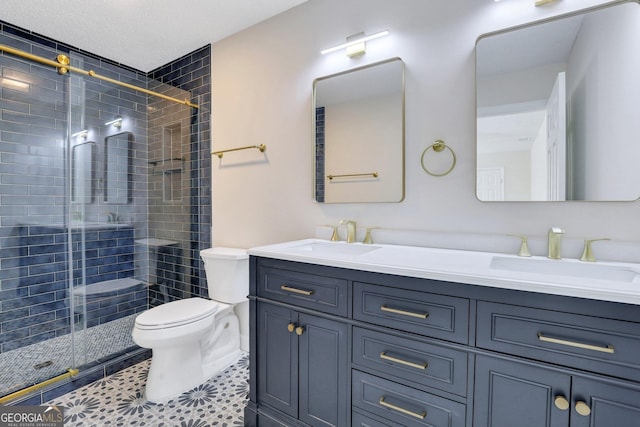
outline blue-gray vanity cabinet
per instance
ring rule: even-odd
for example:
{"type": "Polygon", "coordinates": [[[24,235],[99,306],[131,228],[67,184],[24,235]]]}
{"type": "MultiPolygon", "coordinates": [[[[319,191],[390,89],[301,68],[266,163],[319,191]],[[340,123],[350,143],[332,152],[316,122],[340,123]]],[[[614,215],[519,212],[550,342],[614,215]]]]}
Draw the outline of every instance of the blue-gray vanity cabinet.
{"type": "Polygon", "coordinates": [[[366,322],[405,331],[464,344],[468,343],[469,313],[469,303],[468,299],[404,289],[400,291],[395,287],[379,286],[374,284],[355,282],[354,287],[354,318],[366,322]]]}
{"type": "Polygon", "coordinates": [[[468,356],[467,352],[444,347],[420,341],[418,337],[403,333],[402,337],[390,334],[358,327],[353,327],[353,365],[359,369],[388,374],[404,383],[411,383],[418,387],[433,388],[456,394],[460,396],[466,396],[467,388],[467,374],[468,356]]]}
{"type": "Polygon", "coordinates": [[[441,427],[640,427],[640,306],[362,271],[251,256],[250,261],[250,308],[251,335],[250,398],[245,411],[245,426],[255,427],[363,426],[373,427],[420,426],[441,427]]]}
{"type": "Polygon", "coordinates": [[[474,427],[640,427],[640,386],[624,381],[590,377],[577,373],[570,374],[552,366],[547,366],[519,360],[478,355],[476,362],[474,427]]]}
{"type": "Polygon", "coordinates": [[[362,410],[366,413],[372,413],[391,421],[392,425],[412,427],[465,427],[466,408],[464,404],[449,400],[427,392],[409,387],[403,384],[378,377],[352,369],[353,406],[362,410]]]}
{"type": "Polygon", "coordinates": [[[348,426],[348,382],[349,376],[347,338],[347,325],[333,320],[295,311],[288,308],[267,303],[258,303],[258,332],[257,336],[258,352],[258,401],[309,425],[318,426],[348,426]]]}

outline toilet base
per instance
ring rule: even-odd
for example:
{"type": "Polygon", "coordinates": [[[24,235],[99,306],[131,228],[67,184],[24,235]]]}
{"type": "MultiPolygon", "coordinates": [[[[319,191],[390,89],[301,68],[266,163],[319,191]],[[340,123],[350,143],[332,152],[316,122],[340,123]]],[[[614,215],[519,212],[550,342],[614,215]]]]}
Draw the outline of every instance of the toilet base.
{"type": "Polygon", "coordinates": [[[184,342],[177,346],[156,347],[152,349],[152,358],[145,390],[145,398],[149,401],[155,403],[164,402],[192,389],[205,382],[225,369],[239,358],[241,354],[238,318],[233,313],[232,306],[229,306],[220,312],[220,318],[216,317],[215,326],[213,333],[199,340],[184,342]]]}
{"type": "Polygon", "coordinates": [[[163,402],[178,396],[203,382],[202,360],[199,340],[189,344],[183,344],[177,347],[169,347],[152,349],[152,359],[145,389],[145,397],[148,401],[156,403],[163,402]],[[177,365],[176,361],[181,361],[177,365]]]}

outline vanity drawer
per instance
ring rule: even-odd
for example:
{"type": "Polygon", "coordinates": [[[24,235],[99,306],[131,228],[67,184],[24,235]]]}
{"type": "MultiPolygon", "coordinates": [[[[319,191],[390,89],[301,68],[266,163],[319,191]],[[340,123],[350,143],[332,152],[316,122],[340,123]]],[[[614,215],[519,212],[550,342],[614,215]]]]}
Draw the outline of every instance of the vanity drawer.
{"type": "Polygon", "coordinates": [[[477,346],[484,348],[590,371],[628,378],[640,381],[640,324],[612,319],[479,301],[477,312],[477,346]]]}
{"type": "Polygon", "coordinates": [[[391,421],[391,425],[400,425],[410,427],[421,427],[425,426],[436,427],[464,427],[466,405],[437,396],[355,370],[352,370],[352,404],[356,407],[391,421]]]}
{"type": "Polygon", "coordinates": [[[258,285],[258,296],[323,312],[347,317],[348,311],[348,282],[342,279],[303,273],[275,268],[264,267],[259,270],[258,285]]]}
{"type": "Polygon", "coordinates": [[[465,352],[425,343],[406,338],[398,337],[366,329],[355,327],[353,331],[353,363],[367,368],[376,369],[398,378],[446,391],[462,396],[466,396],[467,384],[467,366],[468,358],[465,352]]]}
{"type": "Polygon", "coordinates": [[[400,330],[465,344],[468,343],[469,303],[467,299],[386,287],[364,283],[355,282],[354,287],[354,318],[363,321],[400,330]]]}

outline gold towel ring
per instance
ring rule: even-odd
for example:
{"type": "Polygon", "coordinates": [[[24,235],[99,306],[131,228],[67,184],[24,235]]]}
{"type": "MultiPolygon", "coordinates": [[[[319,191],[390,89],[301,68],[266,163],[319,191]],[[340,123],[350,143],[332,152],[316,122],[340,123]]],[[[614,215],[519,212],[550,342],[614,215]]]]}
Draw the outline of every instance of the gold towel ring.
{"type": "Polygon", "coordinates": [[[454,169],[457,160],[456,155],[452,148],[447,145],[444,141],[440,140],[436,140],[433,144],[427,147],[423,152],[421,158],[421,165],[424,171],[430,175],[435,177],[439,177],[444,176],[450,173],[454,169]],[[430,149],[437,153],[442,152],[445,148],[449,150],[451,154],[452,158],[452,163],[450,167],[445,172],[441,173],[433,173],[425,166],[424,162],[425,156],[430,149]]]}

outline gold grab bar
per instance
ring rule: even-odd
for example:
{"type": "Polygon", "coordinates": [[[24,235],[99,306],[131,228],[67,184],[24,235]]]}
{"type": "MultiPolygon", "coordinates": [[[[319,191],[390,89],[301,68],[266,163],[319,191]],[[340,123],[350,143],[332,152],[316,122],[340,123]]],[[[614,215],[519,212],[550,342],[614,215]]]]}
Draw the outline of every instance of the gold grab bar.
{"type": "Polygon", "coordinates": [[[384,407],[394,410],[403,414],[411,416],[418,419],[423,420],[427,414],[425,410],[419,413],[414,412],[398,406],[390,403],[386,402],[384,397],[379,397],[379,404],[384,407]]]}
{"type": "Polygon", "coordinates": [[[309,296],[313,295],[314,291],[312,290],[306,290],[290,287],[286,285],[281,285],[280,289],[287,292],[295,293],[304,295],[309,296]]]}
{"type": "Polygon", "coordinates": [[[261,144],[259,145],[247,146],[230,149],[223,150],[211,152],[212,155],[216,155],[219,157],[217,158],[222,158],[224,153],[229,152],[237,151],[241,150],[252,149],[254,148],[259,150],[260,152],[264,152],[267,148],[265,144],[261,144]]]}
{"type": "Polygon", "coordinates": [[[421,364],[408,361],[391,356],[390,356],[384,351],[380,353],[380,358],[384,360],[390,361],[411,367],[423,370],[427,370],[428,365],[427,361],[421,364]]]}
{"type": "Polygon", "coordinates": [[[66,373],[60,375],[44,381],[25,388],[0,398],[0,404],[4,405],[5,404],[11,401],[26,395],[34,391],[38,390],[56,382],[60,381],[64,379],[72,377],[78,374],[80,370],[76,369],[69,368],[66,373]]]}
{"type": "Polygon", "coordinates": [[[181,100],[153,91],[97,74],[95,71],[91,70],[88,71],[78,68],[69,65],[70,61],[66,55],[62,54],[57,56],[57,62],[13,48],[4,45],[0,45],[0,51],[24,58],[29,59],[42,64],[51,66],[56,68],[60,74],[65,74],[70,71],[99,79],[111,83],[138,91],[149,95],[156,96],[174,102],[186,105],[195,108],[199,108],[198,104],[194,104],[187,100],[181,100]]]}
{"type": "Polygon", "coordinates": [[[388,307],[386,305],[382,305],[379,310],[383,311],[398,314],[406,316],[419,318],[426,319],[429,315],[429,313],[419,313],[388,307]]]}
{"type": "Polygon", "coordinates": [[[371,172],[373,173],[367,173],[351,174],[327,175],[328,180],[333,180],[334,178],[353,177],[359,177],[370,176],[374,178],[376,178],[380,175],[376,172],[371,172]]]}
{"type": "Polygon", "coordinates": [[[538,333],[537,336],[540,341],[569,346],[584,349],[601,352],[612,354],[614,353],[614,348],[610,345],[604,346],[600,346],[567,340],[545,336],[541,333],[538,333]]]}

